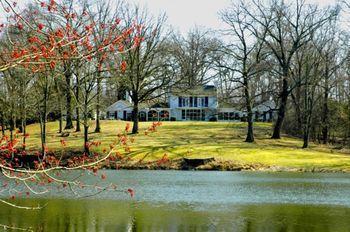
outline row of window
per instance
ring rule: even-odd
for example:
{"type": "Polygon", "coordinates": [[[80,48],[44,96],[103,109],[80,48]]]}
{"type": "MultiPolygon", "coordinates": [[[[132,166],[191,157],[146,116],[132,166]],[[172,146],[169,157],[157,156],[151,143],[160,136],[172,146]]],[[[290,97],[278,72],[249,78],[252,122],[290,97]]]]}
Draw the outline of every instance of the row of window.
{"type": "Polygon", "coordinates": [[[182,110],[182,119],[185,120],[202,121],[206,120],[205,119],[205,111],[203,110],[191,109],[187,109],[189,110],[182,110]]]}
{"type": "Polygon", "coordinates": [[[178,106],[181,107],[208,107],[209,102],[209,98],[207,97],[179,97],[178,100],[178,106]]]}
{"type": "MultiPolygon", "coordinates": [[[[219,112],[218,115],[218,120],[228,120],[226,121],[233,120],[240,120],[241,118],[239,113],[231,112],[219,112]]],[[[273,116],[273,112],[271,111],[261,113],[257,112],[254,113],[255,120],[261,120],[266,121],[267,119],[271,120],[273,116]]],[[[243,115],[243,117],[246,117],[246,115],[243,115]]]]}
{"type": "Polygon", "coordinates": [[[239,113],[231,112],[219,112],[218,115],[218,120],[239,120],[240,118],[240,117],[239,113]]]}
{"type": "MultiPolygon", "coordinates": [[[[148,119],[148,121],[168,120],[169,120],[169,112],[165,110],[158,112],[154,110],[152,110],[147,113],[143,111],[139,112],[139,117],[140,121],[145,121],[148,119]],[[148,115],[148,118],[147,117],[148,115]]],[[[128,113],[125,111],[123,111],[123,117],[119,119],[127,120],[131,120],[132,114],[133,113],[128,113]]],[[[113,117],[116,119],[118,119],[118,111],[112,112],[108,112],[107,110],[107,118],[113,117]]]]}

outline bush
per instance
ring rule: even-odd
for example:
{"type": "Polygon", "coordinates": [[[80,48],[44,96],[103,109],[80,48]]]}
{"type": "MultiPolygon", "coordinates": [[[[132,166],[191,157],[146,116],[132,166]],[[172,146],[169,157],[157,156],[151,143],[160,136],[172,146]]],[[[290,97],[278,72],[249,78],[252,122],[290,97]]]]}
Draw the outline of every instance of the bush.
{"type": "Polygon", "coordinates": [[[216,122],[217,121],[217,117],[213,116],[214,117],[210,117],[209,120],[211,122],[216,122]]]}
{"type": "Polygon", "coordinates": [[[175,117],[171,117],[170,120],[171,121],[176,121],[176,118],[175,117]]]}

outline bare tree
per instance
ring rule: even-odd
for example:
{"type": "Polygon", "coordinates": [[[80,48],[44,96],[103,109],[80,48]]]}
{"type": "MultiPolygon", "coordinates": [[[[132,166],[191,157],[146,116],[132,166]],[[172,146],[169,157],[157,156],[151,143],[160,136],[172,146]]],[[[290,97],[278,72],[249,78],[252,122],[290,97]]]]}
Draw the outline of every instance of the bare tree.
{"type": "MultiPolygon", "coordinates": [[[[232,73],[231,81],[238,83],[238,88],[243,89],[244,103],[247,114],[247,120],[248,124],[247,131],[246,142],[254,142],[253,123],[253,110],[252,112],[254,97],[257,93],[252,92],[251,83],[263,70],[264,65],[262,60],[265,58],[264,50],[264,36],[266,31],[264,27],[261,29],[265,30],[258,39],[254,36],[256,31],[252,32],[249,27],[253,25],[253,23],[244,10],[244,3],[240,2],[239,4],[235,5],[221,13],[221,18],[229,27],[226,34],[230,35],[231,43],[224,48],[223,52],[226,56],[222,59],[217,60],[219,68],[223,68],[232,73]]],[[[259,29],[254,26],[255,31],[259,29]]]]}
{"type": "Polygon", "coordinates": [[[255,32],[256,37],[263,39],[278,63],[279,80],[280,84],[279,96],[280,102],[278,110],[278,116],[273,133],[272,138],[277,139],[281,138],[281,130],[286,110],[288,97],[291,91],[295,86],[291,81],[290,77],[291,63],[293,58],[298,50],[302,48],[311,41],[313,35],[320,27],[338,14],[339,10],[338,8],[333,9],[321,10],[316,6],[306,4],[304,0],[297,0],[295,3],[287,4],[283,1],[273,0],[267,4],[260,1],[253,3],[255,9],[244,8],[247,14],[252,18],[254,22],[251,26],[251,30],[255,32]],[[264,27],[266,31],[266,35],[255,29],[255,24],[264,27]]]}
{"type": "Polygon", "coordinates": [[[174,59],[174,63],[176,68],[177,76],[179,82],[178,84],[185,88],[192,88],[201,85],[205,84],[211,81],[213,77],[213,73],[209,73],[212,67],[212,57],[215,52],[218,48],[218,41],[210,36],[210,31],[202,31],[196,28],[190,31],[185,38],[182,35],[178,34],[173,35],[172,39],[169,43],[170,52],[174,59]]]}
{"type": "Polygon", "coordinates": [[[125,62],[121,64],[121,72],[123,73],[124,85],[126,86],[133,103],[133,124],[132,133],[138,133],[139,111],[139,104],[159,96],[159,94],[155,94],[157,90],[169,87],[173,73],[166,54],[167,46],[164,46],[166,38],[163,34],[163,26],[166,19],[165,15],[161,15],[156,18],[149,16],[146,10],[141,10],[137,6],[124,9],[123,19],[126,20],[126,28],[136,24],[136,28],[134,33],[129,35],[129,39],[125,43],[125,48],[127,51],[123,58],[125,62]]]}

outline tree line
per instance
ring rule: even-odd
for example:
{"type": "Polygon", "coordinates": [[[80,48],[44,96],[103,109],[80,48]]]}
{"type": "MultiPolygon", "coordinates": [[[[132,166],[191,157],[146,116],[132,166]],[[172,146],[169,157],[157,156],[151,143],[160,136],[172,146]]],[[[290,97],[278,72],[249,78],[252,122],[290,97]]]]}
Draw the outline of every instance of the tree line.
{"type": "MultiPolygon", "coordinates": [[[[320,143],[333,143],[349,145],[350,128],[349,43],[348,34],[343,25],[345,19],[343,12],[350,8],[348,3],[321,8],[301,0],[288,2],[276,0],[256,1],[234,1],[218,15],[226,26],[221,30],[204,30],[196,27],[185,35],[174,31],[167,23],[165,14],[152,15],[144,8],[121,1],[115,2],[83,0],[75,1],[61,0],[64,9],[48,15],[50,4],[43,5],[29,4],[18,14],[31,24],[23,28],[17,17],[8,17],[7,27],[1,27],[0,80],[0,124],[3,136],[7,129],[12,137],[17,128],[25,135],[27,123],[40,122],[42,153],[46,150],[46,123],[50,120],[58,120],[57,132],[65,134],[65,130],[84,131],[84,149],[88,154],[89,131],[101,132],[100,121],[104,107],[129,95],[133,104],[132,133],[138,133],[139,103],[166,100],[168,91],[174,86],[187,89],[213,82],[218,88],[220,101],[227,102],[247,112],[247,131],[246,142],[254,142],[254,106],[267,100],[273,100],[276,104],[277,117],[273,123],[272,139],[280,139],[283,132],[304,139],[303,148],[307,148],[310,140],[320,143]],[[58,62],[47,45],[51,43],[49,32],[55,34],[55,56],[59,56],[58,62]],[[94,128],[90,128],[90,120],[94,118],[94,128]],[[16,49],[20,45],[28,50],[16,49]],[[38,57],[37,53],[47,55],[38,57]],[[11,59],[17,61],[9,63],[11,59]]],[[[26,136],[22,136],[24,150],[26,136]]]]}

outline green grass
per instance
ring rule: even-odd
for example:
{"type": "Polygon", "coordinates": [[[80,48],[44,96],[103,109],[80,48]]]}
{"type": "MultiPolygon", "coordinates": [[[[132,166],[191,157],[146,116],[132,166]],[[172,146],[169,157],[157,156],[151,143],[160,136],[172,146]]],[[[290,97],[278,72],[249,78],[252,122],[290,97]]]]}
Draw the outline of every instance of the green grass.
{"type": "MultiPolygon", "coordinates": [[[[135,142],[131,147],[131,151],[128,155],[134,160],[154,161],[161,158],[165,153],[172,159],[184,157],[197,158],[203,158],[214,157],[221,160],[227,160],[253,164],[254,163],[290,168],[308,168],[306,169],[318,168],[332,170],[350,170],[350,155],[338,150],[332,149],[331,147],[318,145],[311,143],[310,148],[306,149],[301,149],[302,143],[300,139],[285,137],[280,140],[270,140],[271,124],[267,123],[256,123],[255,128],[256,142],[251,144],[244,142],[246,128],[245,123],[205,122],[163,122],[163,125],[156,130],[158,131],[145,136],[144,131],[152,124],[149,122],[140,123],[140,134],[135,137],[135,142]]],[[[117,133],[125,128],[126,122],[120,121],[102,121],[102,133],[98,134],[94,133],[90,133],[90,139],[102,141],[102,146],[100,150],[104,147],[108,148],[110,143],[115,139],[117,133]]],[[[60,142],[61,138],[57,132],[58,122],[50,122],[48,126],[47,144],[49,149],[57,150],[62,149],[60,142]]],[[[28,147],[32,149],[39,147],[40,142],[39,125],[31,125],[27,127],[30,135],[28,139],[28,147]]],[[[63,149],[76,150],[82,148],[83,140],[82,133],[72,133],[66,139],[68,146],[63,149]]],[[[91,130],[93,130],[93,122],[91,122],[91,130]]]]}

